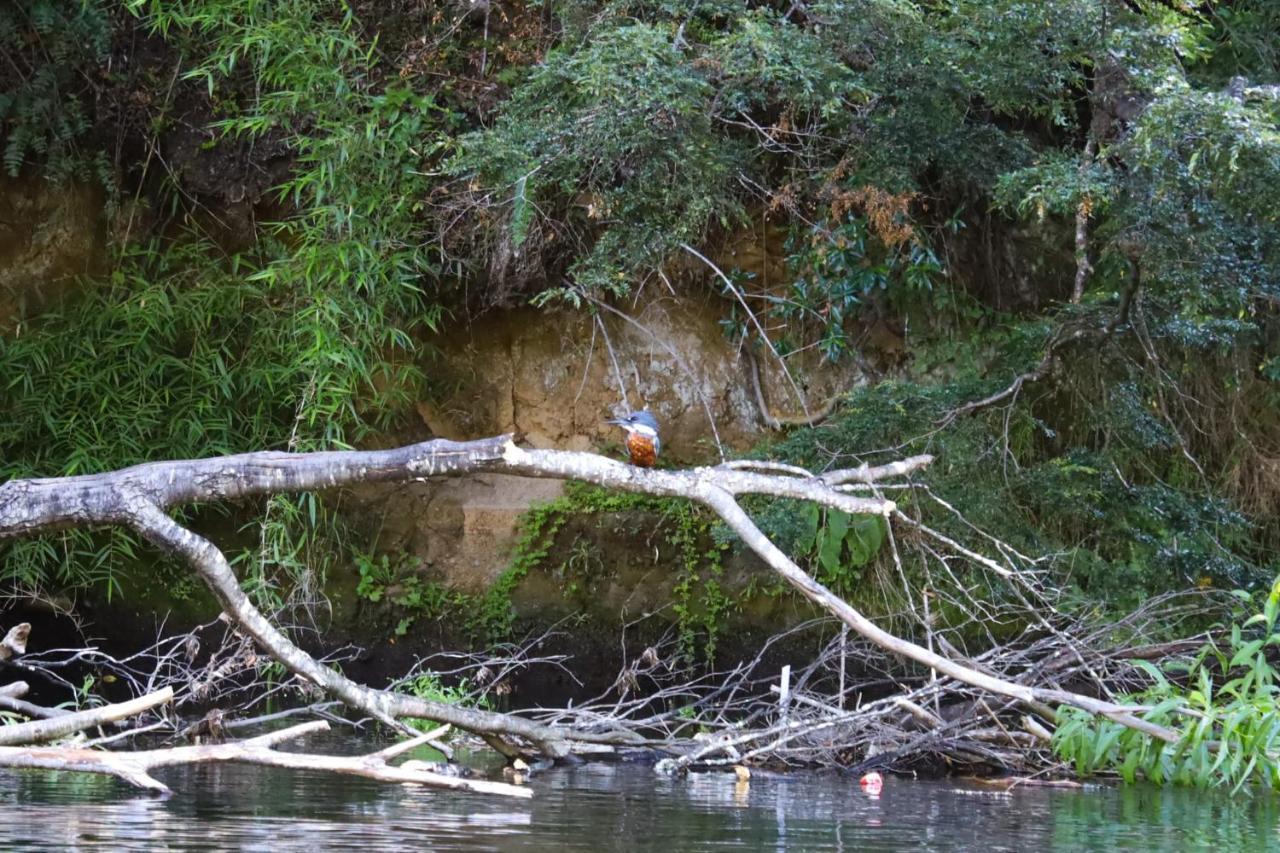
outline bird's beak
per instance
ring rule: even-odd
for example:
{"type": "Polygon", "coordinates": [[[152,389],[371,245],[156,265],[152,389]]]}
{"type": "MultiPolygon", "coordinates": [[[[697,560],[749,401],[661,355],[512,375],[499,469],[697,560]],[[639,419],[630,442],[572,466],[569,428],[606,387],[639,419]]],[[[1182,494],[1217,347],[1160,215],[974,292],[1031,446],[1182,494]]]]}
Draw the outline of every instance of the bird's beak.
{"type": "Polygon", "coordinates": [[[615,418],[613,419],[607,419],[604,423],[611,425],[616,425],[621,426],[625,424],[625,421],[622,419],[615,418]]]}

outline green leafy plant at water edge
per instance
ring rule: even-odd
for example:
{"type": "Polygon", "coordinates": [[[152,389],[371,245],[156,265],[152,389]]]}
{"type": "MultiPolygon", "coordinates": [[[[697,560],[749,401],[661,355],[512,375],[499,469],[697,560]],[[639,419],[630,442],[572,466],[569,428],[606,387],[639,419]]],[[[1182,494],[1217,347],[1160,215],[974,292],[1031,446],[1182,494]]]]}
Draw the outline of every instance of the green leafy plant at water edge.
{"type": "Polygon", "coordinates": [[[1117,772],[1129,783],[1140,776],[1153,782],[1203,786],[1230,786],[1237,792],[1252,782],[1280,790],[1280,711],[1277,707],[1280,674],[1271,662],[1280,646],[1277,618],[1280,614],[1280,579],[1278,575],[1261,612],[1232,627],[1224,645],[1208,642],[1189,663],[1159,668],[1146,661],[1135,662],[1154,682],[1141,693],[1117,697],[1119,703],[1146,706],[1142,719],[1182,732],[1177,742],[1168,743],[1107,720],[1097,719],[1077,709],[1061,709],[1052,745],[1083,777],[1103,770],[1117,772]]]}
{"type": "MultiPolygon", "coordinates": [[[[393,682],[390,687],[395,692],[407,693],[423,700],[452,705],[458,705],[489,710],[493,708],[493,704],[487,695],[477,691],[468,680],[463,679],[453,684],[448,684],[436,673],[428,671],[415,673],[393,682]]],[[[408,721],[410,726],[424,732],[437,728],[438,724],[428,720],[413,719],[408,721]]]]}
{"type": "Polygon", "coordinates": [[[723,568],[722,557],[728,546],[713,535],[715,522],[707,513],[683,502],[667,502],[667,541],[678,549],[680,564],[672,591],[677,622],[678,651],[688,660],[702,659],[709,662],[713,660],[724,618],[734,608],[734,603],[722,586],[723,568]]]}

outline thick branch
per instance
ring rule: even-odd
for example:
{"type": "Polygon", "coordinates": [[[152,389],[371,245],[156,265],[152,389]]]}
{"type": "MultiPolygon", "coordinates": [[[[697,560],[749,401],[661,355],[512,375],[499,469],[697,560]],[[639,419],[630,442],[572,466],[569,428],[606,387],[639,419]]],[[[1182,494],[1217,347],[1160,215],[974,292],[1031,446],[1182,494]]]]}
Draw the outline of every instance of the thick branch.
{"type": "Polygon", "coordinates": [[[832,486],[855,483],[868,484],[894,477],[903,477],[923,469],[934,461],[934,456],[927,454],[922,454],[882,465],[869,467],[864,465],[857,468],[836,470],[825,473],[819,478],[825,483],[832,486]]]}
{"type": "Polygon", "coordinates": [[[158,546],[178,554],[195,568],[226,610],[244,630],[290,671],[315,684],[351,707],[359,709],[394,727],[394,719],[403,717],[422,718],[449,723],[474,732],[516,735],[537,743],[550,754],[562,754],[567,751],[565,738],[603,742],[637,741],[638,737],[554,729],[522,718],[435,702],[366,687],[323,665],[295,645],[255,608],[241,588],[224,555],[215,545],[175,522],[162,511],[144,501],[135,506],[133,525],[144,537],[158,546]]]}
{"type": "Polygon", "coordinates": [[[852,513],[884,514],[893,508],[883,501],[854,497],[825,488],[819,483],[720,468],[704,468],[675,472],[637,468],[593,454],[562,451],[520,451],[506,435],[472,442],[430,441],[391,450],[300,453],[259,452],[207,459],[151,463],[107,473],[73,477],[8,481],[0,486],[0,538],[71,526],[134,524],[137,508],[145,504],[163,509],[185,504],[286,492],[334,488],[356,483],[397,482],[482,471],[499,471],[537,477],[574,478],[610,487],[652,494],[687,495],[698,482],[710,481],[735,494],[751,492],[815,500],[852,513]]]}
{"type": "Polygon", "coordinates": [[[18,681],[0,687],[0,709],[17,713],[33,719],[47,719],[58,716],[64,716],[70,712],[63,709],[39,706],[21,699],[30,689],[26,682],[18,681]]]}
{"type": "Polygon", "coordinates": [[[407,480],[476,469],[500,458],[508,437],[502,436],[475,442],[431,441],[389,450],[316,452],[312,453],[257,452],[198,460],[148,463],[108,473],[70,477],[8,481],[0,486],[0,537],[15,536],[56,527],[128,524],[130,513],[126,495],[160,507],[294,491],[326,489],[349,484],[407,480]]]}
{"type": "Polygon", "coordinates": [[[66,716],[71,712],[64,709],[40,706],[27,701],[0,693],[0,709],[20,714],[32,719],[49,719],[66,716]]]}
{"type": "Polygon", "coordinates": [[[711,508],[772,568],[813,602],[834,615],[863,637],[898,656],[913,660],[955,680],[1032,705],[1048,703],[1071,705],[1096,714],[1101,714],[1165,741],[1178,741],[1178,733],[1134,717],[1129,708],[1065,691],[1039,689],[1001,679],[943,657],[923,647],[887,633],[802,570],[762,533],[728,493],[711,488],[699,495],[699,500],[711,508]]]}
{"type": "Polygon", "coordinates": [[[61,715],[48,719],[0,727],[0,745],[26,744],[53,740],[84,729],[130,717],[171,701],[173,696],[172,688],[167,687],[160,690],[126,702],[109,705],[94,709],[61,715]]]}
{"type": "Polygon", "coordinates": [[[1107,331],[1095,329],[1078,329],[1070,333],[1056,338],[1050,342],[1040,362],[1031,370],[1019,375],[1005,388],[984,398],[969,402],[950,411],[939,420],[939,428],[946,427],[959,418],[989,407],[1008,399],[1015,398],[1026,384],[1040,381],[1053,373],[1057,365],[1058,350],[1070,343],[1085,337],[1105,336],[1107,331]]]}
{"type": "MultiPolygon", "coordinates": [[[[219,548],[173,521],[163,509],[181,503],[314,488],[330,488],[356,482],[408,480],[478,471],[499,471],[530,476],[578,480],[627,491],[692,499],[711,507],[775,570],[808,597],[875,645],[964,683],[1035,706],[1047,703],[1067,704],[1107,716],[1165,740],[1176,740],[1177,734],[1132,717],[1130,709],[1071,693],[1031,688],[978,671],[885,632],[804,572],[759,531],[738,505],[734,496],[752,493],[807,500],[855,514],[892,515],[897,507],[888,499],[857,497],[838,491],[838,484],[870,481],[894,474],[905,474],[929,463],[925,456],[874,469],[862,468],[821,477],[779,476],[722,466],[673,471],[638,468],[593,454],[550,450],[522,450],[504,436],[473,442],[432,441],[393,450],[304,454],[260,453],[205,460],[148,464],[112,473],[54,480],[13,481],[0,486],[0,535],[15,535],[67,524],[129,524],[153,543],[182,556],[195,568],[238,624],[287,668],[350,705],[388,723],[399,717],[420,717],[448,723],[485,735],[515,735],[535,743],[551,755],[564,754],[570,741],[621,743],[640,740],[633,732],[566,730],[511,716],[453,706],[367,688],[322,665],[291,643],[249,602],[219,548]]],[[[1052,344],[1041,366],[1005,391],[953,413],[953,417],[1014,394],[1022,383],[1048,372],[1056,347],[1086,333],[1078,332],[1052,344]]]]}

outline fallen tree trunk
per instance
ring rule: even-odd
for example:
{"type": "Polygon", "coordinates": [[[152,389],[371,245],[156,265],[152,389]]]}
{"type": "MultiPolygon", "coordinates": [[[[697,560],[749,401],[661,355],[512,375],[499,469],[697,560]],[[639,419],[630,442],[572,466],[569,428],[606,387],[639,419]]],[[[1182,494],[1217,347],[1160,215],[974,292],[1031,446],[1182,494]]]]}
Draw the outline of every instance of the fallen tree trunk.
{"type": "MultiPolygon", "coordinates": [[[[353,707],[390,724],[403,717],[433,719],[487,736],[504,735],[524,738],[552,756],[565,754],[570,741],[620,744],[643,740],[634,732],[621,729],[570,729],[547,726],[516,716],[464,708],[368,688],[319,663],[296,646],[253,606],[218,547],[173,520],[164,510],[182,504],[374,482],[397,482],[490,471],[583,481],[614,489],[690,499],[711,508],[772,568],[808,598],[877,646],[956,680],[1019,701],[1050,715],[1049,705],[1065,704],[1103,715],[1162,740],[1176,741],[1178,733],[1135,718],[1134,709],[1071,692],[1035,687],[996,677],[886,632],[807,574],[760,531],[738,504],[737,495],[758,494],[811,501],[849,513],[893,517],[897,506],[890,499],[849,495],[849,489],[922,468],[932,460],[921,456],[886,466],[835,471],[818,476],[787,466],[756,465],[774,472],[766,474],[740,463],[675,471],[637,468],[591,453],[520,449],[506,435],[472,442],[430,441],[391,450],[302,453],[261,452],[201,460],[150,463],[110,473],[63,478],[11,481],[0,486],[0,536],[16,536],[69,526],[126,525],[154,544],[180,556],[196,570],[232,618],[285,667],[353,707]]],[[[1016,581],[1016,568],[981,562],[1016,581]]],[[[938,537],[944,547],[957,544],[938,537]]]]}

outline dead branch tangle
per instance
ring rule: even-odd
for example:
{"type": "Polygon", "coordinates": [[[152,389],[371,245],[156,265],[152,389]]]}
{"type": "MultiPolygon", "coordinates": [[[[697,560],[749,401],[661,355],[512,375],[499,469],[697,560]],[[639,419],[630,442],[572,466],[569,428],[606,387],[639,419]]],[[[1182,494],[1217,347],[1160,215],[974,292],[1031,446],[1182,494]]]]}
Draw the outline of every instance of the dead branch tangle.
{"type": "MultiPolygon", "coordinates": [[[[108,473],[65,478],[18,480],[0,484],[0,536],[11,537],[71,526],[129,526],[158,547],[179,555],[196,570],[237,625],[287,668],[351,707],[394,726],[400,718],[426,718],[481,734],[521,738],[554,757],[567,753],[572,742],[622,744],[644,741],[634,730],[612,725],[606,720],[579,727],[548,726],[528,718],[454,706],[366,687],[325,666],[297,647],[250,603],[220,548],[172,519],[165,510],[179,505],[278,493],[335,488],[356,483],[405,481],[486,472],[578,480],[614,489],[690,499],[711,509],[769,566],[806,597],[879,648],[922,665],[942,676],[1051,714],[1049,706],[1065,704],[1103,715],[1168,742],[1177,739],[1178,733],[1140,720],[1131,708],[1071,692],[1027,685],[958,661],[887,632],[811,577],[764,535],[736,501],[740,494],[758,494],[810,501],[849,513],[903,518],[892,500],[848,494],[855,484],[869,485],[884,477],[905,475],[929,463],[928,457],[813,476],[800,471],[774,469],[769,473],[728,465],[674,471],[636,468],[592,453],[519,449],[507,435],[470,442],[436,440],[388,450],[304,453],[262,452],[199,460],[150,463],[108,473]]],[[[1013,583],[1020,583],[1017,566],[984,559],[983,563],[1013,583]]],[[[954,551],[957,544],[937,535],[937,548],[954,551]]],[[[933,532],[920,525],[915,529],[926,537],[933,532]]]]}

